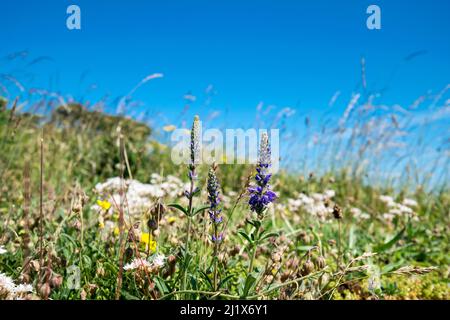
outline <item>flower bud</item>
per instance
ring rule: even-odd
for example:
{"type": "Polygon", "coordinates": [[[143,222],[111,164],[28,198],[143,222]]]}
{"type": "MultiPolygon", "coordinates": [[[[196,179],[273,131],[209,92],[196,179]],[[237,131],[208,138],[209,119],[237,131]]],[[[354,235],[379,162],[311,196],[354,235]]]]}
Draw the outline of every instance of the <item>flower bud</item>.
{"type": "Polygon", "coordinates": [[[45,283],[39,286],[39,290],[40,296],[46,299],[47,298],[48,298],[51,292],[51,289],[49,284],[47,283],[45,283]]]}
{"type": "Polygon", "coordinates": [[[325,268],[326,264],[326,261],[324,257],[323,256],[319,256],[316,260],[317,267],[320,269],[321,269],[325,268]]]}
{"type": "Polygon", "coordinates": [[[51,286],[54,288],[58,288],[62,285],[63,281],[63,277],[61,275],[57,274],[55,274],[51,279],[51,286]]]}
{"type": "Polygon", "coordinates": [[[35,271],[35,272],[39,272],[40,268],[40,263],[36,260],[32,260],[31,262],[30,260],[30,265],[31,269],[35,271]]]}
{"type": "Polygon", "coordinates": [[[342,219],[343,216],[342,211],[342,210],[336,203],[333,208],[333,215],[335,219],[342,219]]]}
{"type": "Polygon", "coordinates": [[[309,274],[314,271],[314,266],[313,262],[309,259],[303,264],[302,273],[302,275],[305,276],[309,274]]]}

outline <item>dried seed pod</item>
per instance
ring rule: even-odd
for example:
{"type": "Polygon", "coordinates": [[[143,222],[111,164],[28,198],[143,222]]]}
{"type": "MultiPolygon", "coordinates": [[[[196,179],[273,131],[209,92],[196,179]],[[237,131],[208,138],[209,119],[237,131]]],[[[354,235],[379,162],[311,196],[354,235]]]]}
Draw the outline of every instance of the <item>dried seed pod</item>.
{"type": "Polygon", "coordinates": [[[81,221],[77,219],[78,220],[76,220],[72,223],[72,227],[77,230],[80,231],[81,229],[81,221]]]}
{"type": "Polygon", "coordinates": [[[303,243],[307,244],[309,243],[311,239],[309,235],[305,232],[303,231],[298,234],[297,239],[303,242],[303,243]]]}
{"type": "Polygon", "coordinates": [[[288,260],[286,264],[286,267],[290,269],[296,270],[298,266],[299,262],[298,259],[294,258],[292,258],[288,260]]]}
{"type": "Polygon", "coordinates": [[[280,252],[276,252],[271,256],[271,260],[274,262],[280,262],[282,258],[282,254],[280,252]]]}
{"type": "Polygon", "coordinates": [[[343,216],[342,211],[342,210],[336,203],[333,208],[333,215],[335,219],[342,219],[343,216]]]}
{"type": "Polygon", "coordinates": [[[280,279],[282,282],[286,281],[289,277],[290,276],[290,272],[288,271],[286,271],[282,273],[280,277],[280,279]]]}
{"type": "Polygon", "coordinates": [[[157,220],[153,217],[152,217],[147,221],[147,225],[150,230],[152,230],[152,231],[157,229],[158,228],[158,224],[157,220]]]}
{"type": "Polygon", "coordinates": [[[133,257],[134,253],[132,248],[130,247],[129,247],[125,250],[124,255],[124,261],[128,261],[133,257]]]}
{"type": "Polygon", "coordinates": [[[48,298],[51,292],[51,289],[49,284],[47,283],[45,283],[39,286],[39,292],[40,296],[46,299],[47,298],[48,298]]]}
{"type": "Polygon", "coordinates": [[[39,261],[35,260],[31,260],[33,261],[30,261],[30,266],[33,271],[38,272],[40,269],[40,265],[39,261]]]}
{"type": "Polygon", "coordinates": [[[61,287],[61,286],[63,282],[63,278],[62,276],[58,274],[54,274],[52,278],[51,279],[51,285],[53,288],[57,288],[61,287]]]}
{"type": "Polygon", "coordinates": [[[313,262],[309,259],[303,264],[302,273],[303,277],[304,276],[309,274],[314,271],[314,266],[313,262]]]}
{"type": "Polygon", "coordinates": [[[153,206],[150,211],[151,215],[157,218],[159,217],[160,218],[167,210],[164,204],[159,201],[157,201],[153,206]]]}
{"type": "Polygon", "coordinates": [[[80,299],[82,300],[86,300],[87,296],[87,294],[85,290],[83,288],[80,294],[80,299]]]}
{"type": "Polygon", "coordinates": [[[324,257],[323,256],[319,256],[318,258],[317,256],[316,263],[318,268],[321,269],[325,268],[326,265],[326,261],[324,257]]]}
{"type": "Polygon", "coordinates": [[[19,277],[19,281],[23,283],[27,283],[31,282],[31,275],[30,277],[29,273],[22,273],[19,277]]]}
{"type": "Polygon", "coordinates": [[[99,266],[96,271],[96,275],[100,277],[103,277],[105,274],[105,270],[103,266],[99,266]]]}
{"type": "Polygon", "coordinates": [[[168,267],[165,273],[164,272],[164,277],[172,276],[175,272],[176,267],[176,263],[177,259],[175,255],[170,255],[169,257],[168,255],[167,261],[168,267]]]}
{"type": "Polygon", "coordinates": [[[241,249],[239,245],[236,245],[234,246],[230,249],[229,254],[230,256],[234,256],[238,254],[239,254],[240,250],[241,249]]]}

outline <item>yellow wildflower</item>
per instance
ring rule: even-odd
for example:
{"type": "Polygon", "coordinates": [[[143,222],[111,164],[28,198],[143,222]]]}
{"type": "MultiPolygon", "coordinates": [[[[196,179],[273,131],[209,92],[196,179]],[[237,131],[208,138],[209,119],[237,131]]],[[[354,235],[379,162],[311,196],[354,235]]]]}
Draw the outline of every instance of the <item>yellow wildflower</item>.
{"type": "Polygon", "coordinates": [[[102,229],[105,227],[104,223],[103,222],[99,222],[99,228],[102,229]]]}
{"type": "Polygon", "coordinates": [[[140,242],[147,245],[149,243],[150,239],[150,234],[148,233],[142,233],[141,235],[140,242]]]}
{"type": "Polygon", "coordinates": [[[117,236],[121,233],[120,232],[119,227],[115,227],[113,233],[114,231],[114,235],[117,236]]]}
{"type": "Polygon", "coordinates": [[[176,218],[174,217],[170,217],[167,219],[168,223],[172,223],[176,221],[176,218]]]}
{"type": "Polygon", "coordinates": [[[141,235],[140,242],[146,246],[148,246],[150,251],[155,253],[157,245],[156,241],[152,240],[150,234],[148,233],[142,233],[141,235]]]}
{"type": "Polygon", "coordinates": [[[106,200],[97,200],[97,205],[98,205],[103,209],[106,211],[111,207],[111,203],[106,200]]]}

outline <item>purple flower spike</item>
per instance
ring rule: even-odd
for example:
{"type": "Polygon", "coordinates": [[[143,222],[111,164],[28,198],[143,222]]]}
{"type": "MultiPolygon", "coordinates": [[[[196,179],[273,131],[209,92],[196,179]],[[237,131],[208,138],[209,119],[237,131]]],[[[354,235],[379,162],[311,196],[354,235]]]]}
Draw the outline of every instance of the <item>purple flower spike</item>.
{"type": "Polygon", "coordinates": [[[214,168],[210,168],[208,175],[207,192],[208,190],[208,199],[210,206],[208,213],[209,213],[210,219],[213,226],[213,233],[211,238],[213,242],[219,242],[223,240],[223,235],[219,233],[219,226],[222,222],[224,218],[220,215],[222,210],[219,208],[220,200],[220,186],[214,170],[214,168]]]}
{"type": "Polygon", "coordinates": [[[262,217],[264,212],[267,208],[267,206],[275,200],[277,196],[270,188],[269,182],[272,175],[269,171],[271,163],[270,162],[271,154],[269,142],[267,133],[263,133],[261,137],[260,147],[258,161],[256,168],[257,173],[255,176],[256,185],[248,188],[248,192],[250,193],[249,204],[252,211],[257,213],[259,217],[262,217]]]}

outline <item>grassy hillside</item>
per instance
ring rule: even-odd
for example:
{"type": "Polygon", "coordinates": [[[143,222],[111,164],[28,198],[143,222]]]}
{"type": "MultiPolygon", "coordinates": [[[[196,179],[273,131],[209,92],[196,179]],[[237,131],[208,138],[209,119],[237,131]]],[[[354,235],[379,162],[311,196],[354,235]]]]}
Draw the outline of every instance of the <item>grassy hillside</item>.
{"type": "Polygon", "coordinates": [[[191,185],[188,166],[175,166],[170,159],[170,148],[153,139],[151,127],[126,117],[110,115],[75,104],[58,107],[45,116],[17,112],[17,102],[0,101],[0,298],[55,299],[179,299],[187,298],[230,299],[244,298],[263,299],[450,299],[449,282],[449,221],[450,193],[447,187],[431,190],[421,187],[401,186],[397,188],[370,185],[362,172],[349,174],[345,167],[321,174],[279,172],[270,178],[270,186],[277,196],[260,217],[249,209],[249,188],[257,183],[255,167],[248,165],[219,165],[216,169],[222,221],[211,223],[211,174],[207,165],[196,166],[197,179],[191,181],[198,191],[189,193],[191,185]],[[212,235],[221,237],[221,241],[213,241],[212,235]]]}

